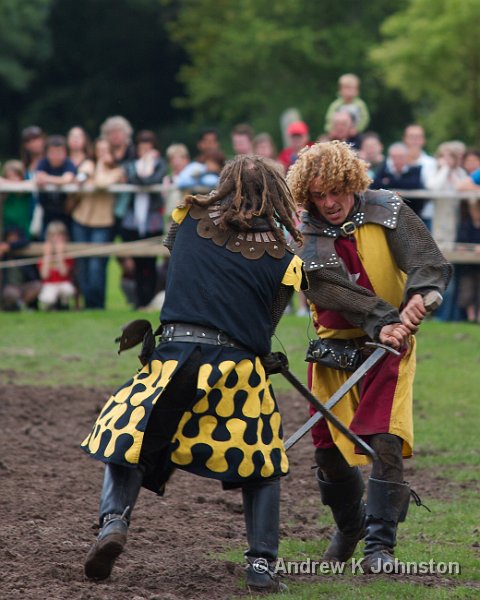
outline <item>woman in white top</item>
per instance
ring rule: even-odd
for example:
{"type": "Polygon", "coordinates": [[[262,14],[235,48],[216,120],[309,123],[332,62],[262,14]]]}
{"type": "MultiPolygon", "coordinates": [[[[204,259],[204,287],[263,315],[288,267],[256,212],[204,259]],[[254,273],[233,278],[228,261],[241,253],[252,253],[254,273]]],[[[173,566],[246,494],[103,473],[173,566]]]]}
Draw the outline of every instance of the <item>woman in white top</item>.
{"type": "MultiPolygon", "coordinates": [[[[114,194],[106,190],[110,185],[122,182],[124,178],[124,170],[115,164],[110,143],[101,137],[95,144],[95,161],[87,160],[82,163],[78,171],[77,180],[82,183],[96,187],[92,192],[80,192],[77,197],[78,201],[72,213],[72,237],[74,242],[92,242],[103,243],[112,241],[114,234],[114,194]]],[[[105,307],[106,272],[108,257],[98,256],[78,259],[76,263],[77,267],[77,277],[80,288],[85,301],[85,308],[100,309],[105,307]]]]}

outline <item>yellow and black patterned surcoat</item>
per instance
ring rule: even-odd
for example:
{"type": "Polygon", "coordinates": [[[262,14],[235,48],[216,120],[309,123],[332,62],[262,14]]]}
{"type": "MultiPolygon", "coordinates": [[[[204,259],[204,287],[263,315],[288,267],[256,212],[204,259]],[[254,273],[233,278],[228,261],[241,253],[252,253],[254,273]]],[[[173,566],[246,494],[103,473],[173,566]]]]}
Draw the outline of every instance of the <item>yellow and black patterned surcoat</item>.
{"type": "MultiPolygon", "coordinates": [[[[288,473],[288,461],[284,450],[281,418],[269,379],[266,375],[259,356],[270,352],[270,339],[273,329],[271,318],[272,301],[281,285],[293,286],[298,292],[302,279],[302,262],[286,249],[280,253],[278,241],[266,239],[264,247],[270,245],[272,251],[259,251],[259,244],[252,240],[250,244],[258,258],[250,261],[238,250],[234,239],[214,239],[205,233],[205,213],[198,209],[191,214],[186,209],[174,212],[174,218],[179,224],[168,273],[173,268],[161,317],[162,323],[180,321],[212,327],[221,330],[241,344],[238,348],[202,344],[202,363],[198,371],[195,396],[190,409],[183,413],[170,445],[170,460],[173,466],[204,476],[235,484],[247,480],[269,478],[288,473]]],[[[148,363],[129,381],[110,397],[82,446],[87,453],[102,461],[128,466],[136,466],[139,462],[145,432],[149,417],[155,405],[162,402],[162,395],[177,372],[189,359],[198,344],[172,341],[159,344],[148,363]]]]}

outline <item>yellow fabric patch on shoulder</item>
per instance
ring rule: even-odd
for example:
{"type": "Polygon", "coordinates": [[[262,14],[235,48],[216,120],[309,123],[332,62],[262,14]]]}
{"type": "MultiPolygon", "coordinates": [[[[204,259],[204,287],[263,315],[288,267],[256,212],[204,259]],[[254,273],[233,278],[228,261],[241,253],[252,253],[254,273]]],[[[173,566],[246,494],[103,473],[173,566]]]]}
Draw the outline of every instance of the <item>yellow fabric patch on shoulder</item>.
{"type": "Polygon", "coordinates": [[[172,216],[172,220],[178,224],[181,224],[187,215],[190,209],[190,205],[187,206],[182,208],[178,207],[174,209],[171,216],[172,216]]]}
{"type": "Polygon", "coordinates": [[[285,285],[294,287],[295,291],[300,292],[301,288],[303,273],[303,261],[299,257],[295,255],[292,259],[288,266],[287,270],[285,272],[281,283],[285,285]]]}

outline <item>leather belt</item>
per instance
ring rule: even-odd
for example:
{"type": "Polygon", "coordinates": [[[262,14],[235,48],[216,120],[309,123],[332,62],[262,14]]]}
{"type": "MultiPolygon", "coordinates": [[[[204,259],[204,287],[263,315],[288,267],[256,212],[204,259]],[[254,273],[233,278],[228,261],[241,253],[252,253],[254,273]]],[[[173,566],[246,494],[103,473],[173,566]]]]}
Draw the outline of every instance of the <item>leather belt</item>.
{"type": "Polygon", "coordinates": [[[169,323],[162,326],[162,331],[160,337],[160,342],[177,342],[200,343],[211,345],[231,347],[246,350],[246,348],[238,343],[223,332],[219,330],[197,325],[185,323],[169,323]]]}

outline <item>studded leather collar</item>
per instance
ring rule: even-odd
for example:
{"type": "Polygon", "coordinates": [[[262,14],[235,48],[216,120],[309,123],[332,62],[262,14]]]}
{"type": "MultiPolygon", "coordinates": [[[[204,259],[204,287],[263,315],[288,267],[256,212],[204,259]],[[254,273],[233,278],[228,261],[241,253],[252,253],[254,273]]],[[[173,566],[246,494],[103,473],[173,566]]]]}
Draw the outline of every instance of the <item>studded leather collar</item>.
{"type": "Polygon", "coordinates": [[[197,231],[200,237],[212,240],[217,246],[225,246],[230,252],[241,253],[243,257],[253,260],[259,259],[266,253],[275,258],[283,258],[287,249],[290,251],[286,243],[278,239],[276,233],[269,228],[265,220],[259,218],[251,230],[243,231],[233,229],[221,230],[219,225],[222,212],[218,203],[206,207],[201,207],[197,205],[193,205],[189,213],[193,219],[198,220],[197,231]]]}
{"type": "Polygon", "coordinates": [[[307,271],[328,267],[339,267],[341,263],[334,246],[335,239],[352,235],[360,227],[367,223],[375,223],[394,230],[397,226],[399,212],[403,202],[399,196],[393,192],[385,190],[368,191],[362,194],[355,195],[355,201],[353,211],[341,226],[336,226],[328,223],[322,219],[304,211],[301,216],[302,232],[305,242],[300,254],[307,271]]]}

